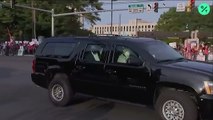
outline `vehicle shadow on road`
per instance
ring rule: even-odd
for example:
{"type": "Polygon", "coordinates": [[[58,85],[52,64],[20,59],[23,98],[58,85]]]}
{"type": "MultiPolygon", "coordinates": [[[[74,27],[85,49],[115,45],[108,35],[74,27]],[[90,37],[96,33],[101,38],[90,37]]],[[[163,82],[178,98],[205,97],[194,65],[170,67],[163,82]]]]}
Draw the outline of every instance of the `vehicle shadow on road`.
{"type": "Polygon", "coordinates": [[[69,105],[71,106],[80,104],[88,101],[94,98],[94,97],[84,95],[78,94],[76,94],[72,100],[72,101],[69,105]]]}
{"type": "Polygon", "coordinates": [[[96,103],[92,104],[83,110],[79,112],[75,115],[73,117],[74,120],[103,120],[106,115],[114,108],[115,103],[111,102],[107,102],[109,103],[105,103],[99,104],[101,103],[96,103]]]}
{"type": "Polygon", "coordinates": [[[77,95],[69,108],[73,109],[77,109],[76,110],[75,112],[70,114],[70,116],[73,116],[68,120],[131,120],[129,119],[137,120],[141,119],[148,120],[158,120],[154,111],[153,107],[149,106],[138,105],[134,105],[116,102],[100,99],[98,99],[94,97],[79,95],[78,97],[77,95]],[[149,117],[152,116],[154,117],[149,117]]]}

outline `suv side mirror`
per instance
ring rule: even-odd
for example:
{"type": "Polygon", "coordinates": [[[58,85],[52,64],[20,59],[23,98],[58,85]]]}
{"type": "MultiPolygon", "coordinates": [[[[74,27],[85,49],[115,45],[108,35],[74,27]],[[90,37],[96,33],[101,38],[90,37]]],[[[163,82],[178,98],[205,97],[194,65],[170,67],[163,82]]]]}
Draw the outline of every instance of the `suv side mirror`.
{"type": "Polygon", "coordinates": [[[128,64],[129,65],[136,66],[140,66],[144,63],[137,57],[130,57],[127,62],[128,64]]]}

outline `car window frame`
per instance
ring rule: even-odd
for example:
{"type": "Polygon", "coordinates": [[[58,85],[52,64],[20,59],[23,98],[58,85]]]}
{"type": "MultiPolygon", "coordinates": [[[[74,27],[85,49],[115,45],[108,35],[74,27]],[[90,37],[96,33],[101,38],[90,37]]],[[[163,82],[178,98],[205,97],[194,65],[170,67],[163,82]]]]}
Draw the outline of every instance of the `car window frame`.
{"type": "Polygon", "coordinates": [[[107,54],[106,52],[107,48],[107,45],[104,43],[86,43],[84,49],[83,47],[83,52],[82,50],[80,57],[81,55],[80,59],[82,62],[87,63],[97,63],[102,64],[106,63],[106,60],[102,61],[89,61],[84,59],[84,57],[86,50],[87,49],[89,45],[100,45],[104,46],[103,49],[103,54],[106,54],[104,56],[108,55],[107,54]]]}
{"type": "Polygon", "coordinates": [[[76,47],[78,46],[78,43],[76,42],[46,42],[42,48],[40,52],[40,53],[42,56],[43,57],[50,57],[50,56],[54,58],[69,58],[74,52],[76,47]],[[63,43],[74,44],[73,50],[66,56],[54,55],[49,55],[51,56],[47,55],[49,56],[43,54],[44,49],[45,49],[48,44],[52,44],[50,43],[58,44],[63,43]],[[57,56],[58,57],[56,57],[56,56],[57,56]]]}
{"type": "Polygon", "coordinates": [[[110,64],[117,65],[128,66],[135,67],[135,66],[124,63],[119,63],[115,62],[114,58],[115,60],[115,54],[117,46],[121,46],[129,49],[136,55],[137,55],[137,58],[142,62],[144,61],[142,60],[140,55],[137,51],[126,45],[122,44],[113,44],[113,50],[112,48],[113,52],[112,50],[112,56],[110,60],[110,64]]]}

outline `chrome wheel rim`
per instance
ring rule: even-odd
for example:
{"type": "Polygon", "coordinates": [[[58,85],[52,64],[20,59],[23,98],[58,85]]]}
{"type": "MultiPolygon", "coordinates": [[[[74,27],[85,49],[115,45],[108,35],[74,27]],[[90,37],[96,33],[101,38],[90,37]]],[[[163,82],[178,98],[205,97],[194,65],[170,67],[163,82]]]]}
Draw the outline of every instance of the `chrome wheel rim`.
{"type": "Polygon", "coordinates": [[[164,118],[166,118],[166,120],[183,120],[184,118],[184,110],[181,104],[178,102],[174,100],[167,100],[169,101],[165,102],[162,108],[162,113],[163,111],[164,118]]]}
{"type": "Polygon", "coordinates": [[[51,94],[53,99],[57,101],[61,101],[63,99],[64,95],[64,91],[62,86],[58,84],[56,84],[52,87],[52,91],[51,94]]]}

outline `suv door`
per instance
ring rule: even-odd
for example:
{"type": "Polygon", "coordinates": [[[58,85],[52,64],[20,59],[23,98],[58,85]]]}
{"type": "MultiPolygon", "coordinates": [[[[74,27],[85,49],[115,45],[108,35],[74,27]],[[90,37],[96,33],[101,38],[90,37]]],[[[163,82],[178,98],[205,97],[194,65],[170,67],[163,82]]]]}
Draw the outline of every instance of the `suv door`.
{"type": "Polygon", "coordinates": [[[107,75],[104,70],[105,63],[107,59],[108,54],[110,54],[107,51],[107,45],[105,44],[99,44],[94,43],[90,44],[87,44],[84,50],[79,59],[76,63],[76,70],[74,77],[75,75],[75,83],[77,91],[90,94],[99,95],[101,94],[105,87],[105,83],[107,82],[107,78],[106,77],[107,75]]]}
{"type": "Polygon", "coordinates": [[[110,81],[114,81],[114,82],[116,86],[114,92],[116,95],[113,96],[136,102],[135,100],[142,100],[142,99],[147,97],[148,93],[147,92],[148,89],[149,73],[147,68],[143,66],[143,62],[140,55],[139,54],[129,47],[122,45],[115,45],[113,55],[112,55],[110,63],[106,65],[105,69],[109,76],[110,81]],[[132,59],[134,61],[131,63],[132,59]]]}

